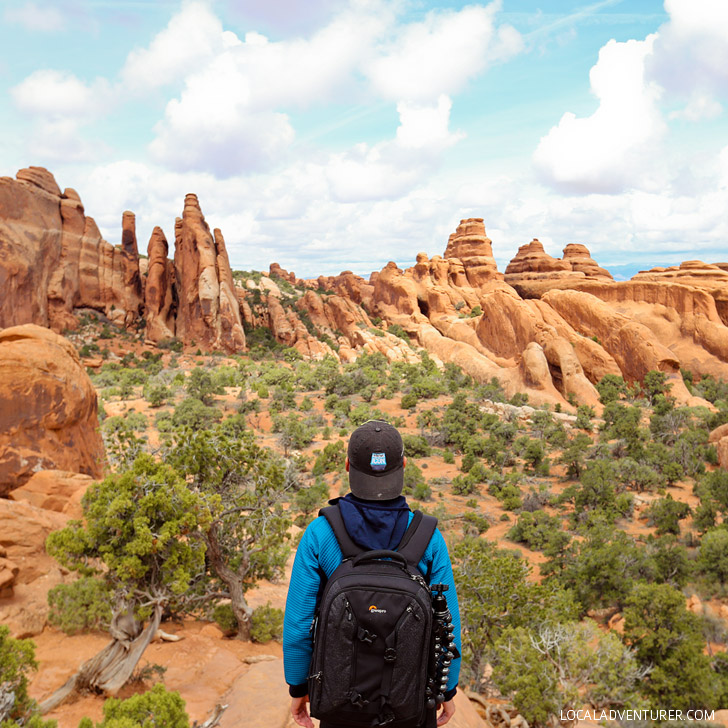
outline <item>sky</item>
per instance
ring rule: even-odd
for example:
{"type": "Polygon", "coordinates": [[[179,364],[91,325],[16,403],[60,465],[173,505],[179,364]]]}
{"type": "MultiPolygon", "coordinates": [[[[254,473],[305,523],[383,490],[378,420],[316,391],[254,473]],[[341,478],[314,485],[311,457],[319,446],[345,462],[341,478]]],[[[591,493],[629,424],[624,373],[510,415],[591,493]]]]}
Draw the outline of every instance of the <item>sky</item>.
{"type": "Polygon", "coordinates": [[[482,217],[501,272],[522,244],[537,236],[549,254],[559,257],[567,243],[582,243],[620,279],[641,269],[699,259],[707,262],[728,261],[728,0],[497,0],[485,4],[437,0],[0,0],[0,175],[14,176],[19,168],[36,165],[51,169],[61,189],[74,188],[110,243],[120,243],[122,211],[135,211],[140,252],[145,252],[153,226],[161,225],[172,246],[175,217],[181,215],[185,193],[196,192],[208,224],[223,231],[233,268],[266,270],[272,261],[304,278],[350,270],[365,276],[394,259],[402,268],[413,264],[418,252],[441,255],[460,218],[482,217]]]}

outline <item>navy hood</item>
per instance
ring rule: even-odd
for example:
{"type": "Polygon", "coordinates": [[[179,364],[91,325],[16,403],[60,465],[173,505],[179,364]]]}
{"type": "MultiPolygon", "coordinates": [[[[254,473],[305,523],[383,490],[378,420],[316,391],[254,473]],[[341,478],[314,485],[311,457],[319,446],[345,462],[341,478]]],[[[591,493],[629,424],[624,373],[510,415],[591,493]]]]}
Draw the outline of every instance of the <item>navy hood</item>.
{"type": "Polygon", "coordinates": [[[346,529],[355,544],[366,550],[377,550],[381,549],[396,550],[408,526],[410,509],[404,496],[387,500],[371,501],[358,498],[349,492],[346,496],[337,500],[346,529]]]}

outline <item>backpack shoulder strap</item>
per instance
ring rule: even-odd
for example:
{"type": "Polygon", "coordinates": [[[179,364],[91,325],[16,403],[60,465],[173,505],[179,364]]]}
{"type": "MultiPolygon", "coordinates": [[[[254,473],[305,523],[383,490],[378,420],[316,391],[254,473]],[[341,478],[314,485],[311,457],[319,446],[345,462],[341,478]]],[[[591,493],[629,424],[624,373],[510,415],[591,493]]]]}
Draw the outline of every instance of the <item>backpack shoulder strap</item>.
{"type": "Polygon", "coordinates": [[[416,510],[410,523],[397,549],[398,552],[402,554],[410,565],[417,566],[423,555],[432,537],[437,526],[438,521],[436,517],[425,515],[420,511],[416,510]]]}
{"type": "Polygon", "coordinates": [[[319,510],[319,516],[325,517],[332,529],[342,552],[343,558],[349,558],[358,555],[363,550],[355,544],[347,532],[338,504],[335,503],[319,510]]]}

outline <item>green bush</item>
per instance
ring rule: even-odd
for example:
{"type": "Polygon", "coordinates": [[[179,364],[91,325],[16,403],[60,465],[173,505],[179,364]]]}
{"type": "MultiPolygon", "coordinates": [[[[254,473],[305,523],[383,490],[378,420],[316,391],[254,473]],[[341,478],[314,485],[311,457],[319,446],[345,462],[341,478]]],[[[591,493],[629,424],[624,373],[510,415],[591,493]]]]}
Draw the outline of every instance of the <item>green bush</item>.
{"type": "MultiPolygon", "coordinates": [[[[185,703],[177,691],[167,691],[163,684],[158,683],[150,690],[144,693],[135,695],[125,700],[110,698],[105,701],[103,709],[104,717],[101,722],[95,724],[95,728],[156,728],[160,727],[169,728],[189,728],[190,724],[189,717],[185,709],[185,703]]],[[[94,728],[94,723],[88,718],[83,718],[78,728],[94,728]]]]}
{"type": "Polygon", "coordinates": [[[166,386],[161,384],[150,387],[145,394],[146,398],[152,408],[157,408],[163,406],[168,400],[171,394],[169,390],[166,386]]]}
{"type": "Polygon", "coordinates": [[[431,453],[431,447],[425,438],[420,435],[406,435],[403,436],[404,452],[406,457],[428,457],[431,453]]]}
{"type": "Polygon", "coordinates": [[[402,339],[408,343],[410,340],[408,335],[404,329],[400,325],[396,324],[392,324],[387,328],[388,333],[392,334],[402,339]]]}
{"type": "Polygon", "coordinates": [[[402,396],[401,401],[401,405],[402,409],[414,409],[417,405],[419,400],[418,396],[413,391],[402,396]]]}
{"type": "Polygon", "coordinates": [[[170,338],[166,338],[162,339],[157,343],[157,347],[161,349],[171,350],[177,353],[181,353],[183,349],[183,345],[182,341],[174,337],[170,338]]]}
{"type": "Polygon", "coordinates": [[[29,728],[55,728],[56,721],[44,721],[39,717],[36,702],[29,697],[27,690],[29,673],[36,670],[38,666],[35,657],[35,645],[30,639],[15,639],[11,637],[9,627],[0,624],[0,699],[10,698],[10,703],[0,702],[0,727],[5,728],[16,728],[23,725],[29,728]]]}
{"type": "Polygon", "coordinates": [[[212,613],[212,617],[217,624],[224,635],[229,637],[238,633],[238,623],[233,611],[231,604],[227,603],[223,603],[215,606],[212,613]]]}
{"type": "Polygon", "coordinates": [[[647,510],[648,520],[648,525],[656,526],[656,531],[657,535],[668,534],[680,535],[680,526],[679,521],[685,518],[691,514],[691,510],[688,504],[680,501],[674,500],[669,493],[667,497],[653,501],[647,510]]]}
{"type": "Polygon", "coordinates": [[[329,472],[334,472],[342,468],[345,462],[346,452],[343,441],[329,442],[317,456],[312,471],[313,476],[322,475],[329,472]]]}
{"type": "Polygon", "coordinates": [[[81,632],[96,629],[107,630],[111,620],[111,594],[106,584],[95,577],[85,576],[69,584],[59,584],[48,592],[49,616],[49,622],[60,629],[65,633],[71,635],[81,632]]]}
{"type": "Polygon", "coordinates": [[[263,643],[268,642],[272,640],[281,641],[283,633],[283,625],[284,613],[282,609],[271,607],[269,602],[264,606],[258,607],[253,611],[251,621],[251,637],[254,642],[263,643]]]}
{"type": "Polygon", "coordinates": [[[195,429],[205,429],[222,418],[222,413],[214,407],[207,406],[199,399],[192,397],[188,397],[177,405],[172,416],[172,422],[175,427],[189,426],[195,429]]]}

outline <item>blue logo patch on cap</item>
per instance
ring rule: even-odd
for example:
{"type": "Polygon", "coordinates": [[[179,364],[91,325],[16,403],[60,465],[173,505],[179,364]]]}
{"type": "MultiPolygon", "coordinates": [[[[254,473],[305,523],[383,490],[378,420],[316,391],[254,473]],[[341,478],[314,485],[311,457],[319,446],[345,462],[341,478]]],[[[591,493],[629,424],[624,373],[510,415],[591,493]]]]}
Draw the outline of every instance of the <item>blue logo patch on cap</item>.
{"type": "Polygon", "coordinates": [[[379,471],[383,471],[386,467],[386,454],[384,453],[374,452],[376,453],[372,453],[370,463],[372,470],[379,471]]]}

